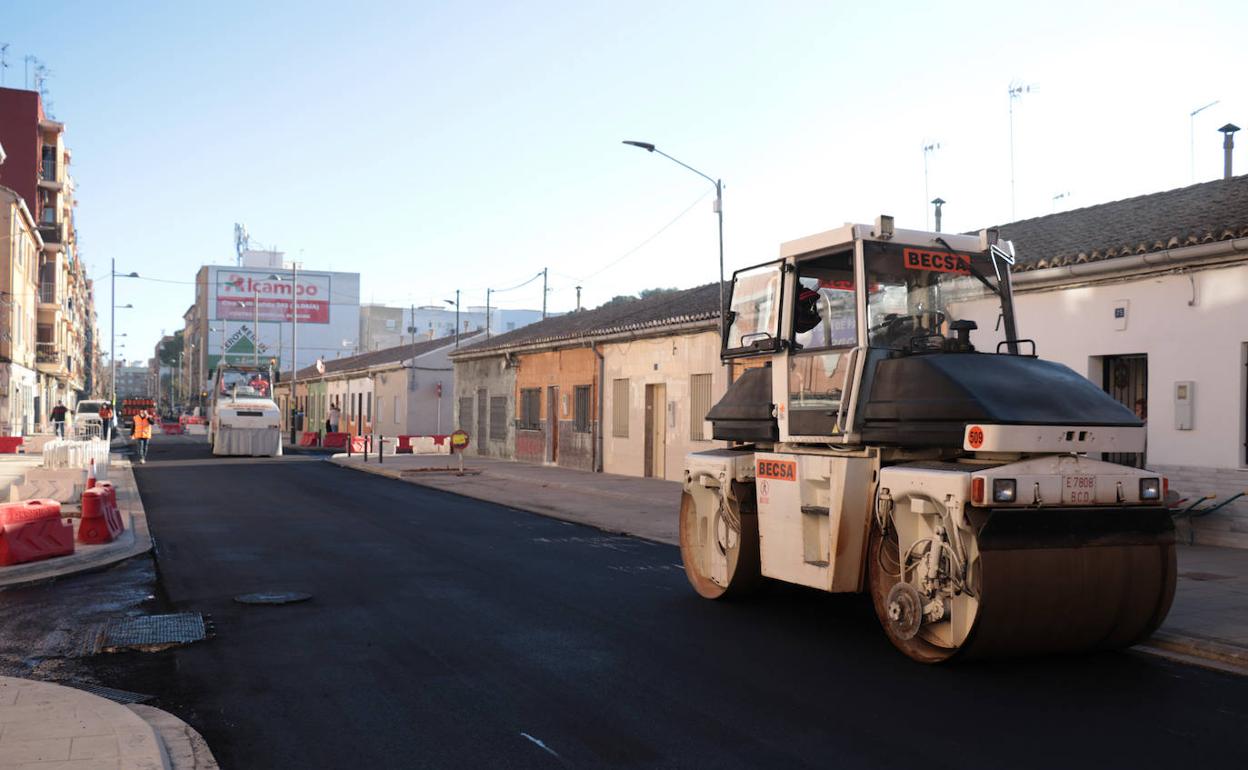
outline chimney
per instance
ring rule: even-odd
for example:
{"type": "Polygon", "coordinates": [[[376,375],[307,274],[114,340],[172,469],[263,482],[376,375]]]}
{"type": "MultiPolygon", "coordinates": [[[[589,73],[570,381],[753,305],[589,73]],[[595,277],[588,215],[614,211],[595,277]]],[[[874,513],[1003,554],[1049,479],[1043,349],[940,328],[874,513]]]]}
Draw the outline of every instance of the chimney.
{"type": "Polygon", "coordinates": [[[945,202],[942,198],[937,197],[930,202],[935,206],[935,232],[941,232],[941,225],[942,207],[945,202]]]}
{"type": "Polygon", "coordinates": [[[1229,123],[1217,130],[1224,134],[1224,141],[1223,145],[1224,153],[1224,178],[1229,180],[1232,176],[1232,160],[1234,144],[1233,134],[1241,129],[1233,124],[1229,123]]]}

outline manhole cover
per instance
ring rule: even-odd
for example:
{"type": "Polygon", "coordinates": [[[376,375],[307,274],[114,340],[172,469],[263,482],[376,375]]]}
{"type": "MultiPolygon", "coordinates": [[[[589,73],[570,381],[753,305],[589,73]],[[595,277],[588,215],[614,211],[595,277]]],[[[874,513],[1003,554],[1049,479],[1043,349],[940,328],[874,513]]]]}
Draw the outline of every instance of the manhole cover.
{"type": "Polygon", "coordinates": [[[152,700],[154,696],[146,694],[132,692],[74,680],[61,680],[53,683],[81,690],[121,704],[141,704],[152,700]]]}
{"type": "Polygon", "coordinates": [[[148,651],[157,651],[202,640],[206,637],[206,628],[203,616],[197,613],[177,613],[110,620],[101,634],[98,646],[101,650],[136,649],[148,651]]]}
{"type": "Polygon", "coordinates": [[[313,597],[310,593],[290,591],[292,592],[262,592],[245,594],[234,597],[234,601],[244,604],[261,605],[276,605],[306,601],[313,597]]]}

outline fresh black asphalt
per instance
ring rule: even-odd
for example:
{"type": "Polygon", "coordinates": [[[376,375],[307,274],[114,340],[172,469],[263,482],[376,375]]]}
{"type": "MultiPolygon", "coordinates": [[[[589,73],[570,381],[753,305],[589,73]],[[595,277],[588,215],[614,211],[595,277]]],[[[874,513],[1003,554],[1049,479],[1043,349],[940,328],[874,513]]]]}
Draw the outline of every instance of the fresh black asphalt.
{"type": "Polygon", "coordinates": [[[94,672],[107,685],[156,694],[160,704],[199,728],[224,768],[523,767],[895,767],[899,768],[1242,767],[1248,743],[1248,680],[1127,653],[932,667],[915,664],[890,648],[864,597],[828,595],[780,586],[749,602],[726,604],[699,600],[686,584],[677,550],[329,465],[315,456],[257,460],[212,458],[202,445],[157,442],[137,477],[157,545],[160,600],[166,610],[210,613],[217,633],[204,642],[162,653],[110,656],[94,672]],[[311,592],[311,602],[283,606],[247,606],[232,601],[237,594],[284,589],[311,592]]]}

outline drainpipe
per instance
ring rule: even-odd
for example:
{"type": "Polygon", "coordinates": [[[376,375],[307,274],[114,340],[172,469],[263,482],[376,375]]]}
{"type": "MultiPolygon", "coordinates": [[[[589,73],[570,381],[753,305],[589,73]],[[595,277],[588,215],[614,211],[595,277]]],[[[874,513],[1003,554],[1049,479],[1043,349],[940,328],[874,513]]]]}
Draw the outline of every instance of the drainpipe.
{"type": "Polygon", "coordinates": [[[1248,237],[1230,240],[1218,241],[1130,256],[1110,258],[1096,261],[1020,272],[1011,274],[1011,283],[1015,289],[1048,288],[1081,280],[1095,280],[1101,277],[1135,277],[1131,275],[1113,276],[1117,273],[1144,272],[1187,265],[1206,259],[1236,260],[1239,253],[1248,252],[1248,237]]]}
{"type": "Polygon", "coordinates": [[[598,360],[597,415],[597,423],[595,441],[595,459],[594,464],[596,472],[603,472],[603,443],[604,393],[605,359],[595,343],[591,343],[591,349],[598,360]]]}

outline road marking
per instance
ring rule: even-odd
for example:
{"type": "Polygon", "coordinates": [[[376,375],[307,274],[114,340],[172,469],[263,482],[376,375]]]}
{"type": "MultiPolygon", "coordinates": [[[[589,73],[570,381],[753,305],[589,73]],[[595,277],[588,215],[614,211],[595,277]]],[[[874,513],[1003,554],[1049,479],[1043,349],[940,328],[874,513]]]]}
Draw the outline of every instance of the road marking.
{"type": "Polygon", "coordinates": [[[561,758],[559,754],[546,745],[543,741],[524,732],[520,732],[520,735],[551,755],[557,758],[561,758]]]}

